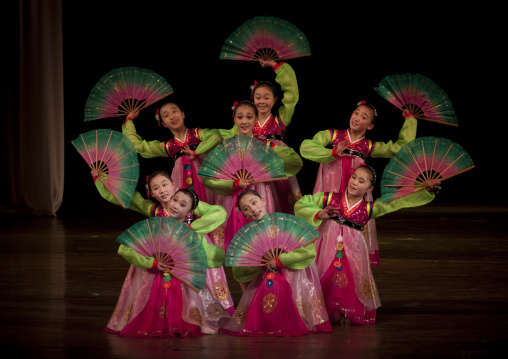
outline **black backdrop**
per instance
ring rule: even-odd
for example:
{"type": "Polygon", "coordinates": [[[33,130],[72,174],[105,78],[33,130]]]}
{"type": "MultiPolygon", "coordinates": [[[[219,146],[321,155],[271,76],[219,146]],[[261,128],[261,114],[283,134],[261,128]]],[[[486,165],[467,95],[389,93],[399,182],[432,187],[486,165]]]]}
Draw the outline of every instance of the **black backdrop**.
{"type": "MultiPolygon", "coordinates": [[[[79,134],[93,129],[106,128],[121,131],[122,117],[84,122],[84,107],[91,89],[102,76],[114,68],[132,66],[148,68],[164,77],[174,89],[172,97],[184,105],[187,127],[232,128],[231,106],[234,101],[248,98],[252,81],[264,79],[274,81],[274,72],[253,62],[219,60],[220,50],[226,38],[246,20],[255,16],[275,16],[291,22],[305,33],[310,43],[312,56],[289,60],[297,75],[300,99],[284,141],[297,150],[304,139],[310,138],[318,131],[330,128],[347,129],[350,112],[359,100],[365,99],[375,104],[379,112],[378,125],[366,135],[371,139],[381,141],[396,140],[403,121],[400,111],[381,98],[373,89],[385,76],[400,73],[421,73],[440,85],[449,96],[458,117],[459,127],[420,121],[417,136],[436,136],[448,138],[462,145],[473,158],[476,168],[446,181],[436,203],[485,203],[506,204],[506,189],[495,189],[493,181],[484,182],[497,172],[489,166],[502,163],[500,135],[504,134],[500,119],[507,116],[500,103],[492,87],[503,72],[495,64],[498,32],[494,22],[485,25],[483,9],[461,9],[461,16],[454,9],[447,11],[406,5],[402,8],[348,6],[338,5],[331,7],[312,3],[289,9],[271,4],[259,10],[257,6],[228,6],[222,3],[214,5],[175,5],[171,2],[132,7],[123,3],[93,6],[89,1],[85,8],[64,2],[63,11],[66,156],[65,194],[60,213],[71,206],[69,200],[78,198],[84,201],[102,201],[95,189],[88,168],[71,143],[79,134]]],[[[142,138],[164,140],[172,135],[168,130],[158,128],[153,118],[155,106],[144,109],[135,124],[142,138]]],[[[155,169],[171,170],[172,160],[166,158],[154,159],[140,159],[141,172],[138,190],[143,191],[144,177],[155,169]]],[[[297,177],[304,195],[312,192],[318,164],[304,159],[304,167],[297,177]]],[[[368,162],[376,168],[379,178],[388,160],[372,159],[368,162]]],[[[373,194],[379,196],[379,186],[373,194]]]]}

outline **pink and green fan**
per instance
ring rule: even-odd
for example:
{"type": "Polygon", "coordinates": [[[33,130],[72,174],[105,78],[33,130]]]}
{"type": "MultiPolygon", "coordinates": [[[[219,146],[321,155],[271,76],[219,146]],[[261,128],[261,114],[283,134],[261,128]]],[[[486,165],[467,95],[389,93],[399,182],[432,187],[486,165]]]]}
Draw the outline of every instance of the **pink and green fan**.
{"type": "Polygon", "coordinates": [[[265,266],[269,260],[277,257],[283,253],[288,253],[303,246],[307,246],[320,237],[316,229],[301,218],[289,214],[276,212],[267,214],[259,221],[253,221],[243,226],[237,233],[232,240],[227,250],[225,264],[229,266],[265,266]]]}
{"type": "Polygon", "coordinates": [[[304,33],[294,25],[285,20],[274,17],[259,16],[248,20],[236,29],[226,40],[221,49],[220,59],[249,61],[258,60],[285,60],[299,57],[308,56],[311,54],[308,40],[304,33]]]}
{"type": "Polygon", "coordinates": [[[420,74],[395,74],[397,75],[385,77],[374,90],[383,98],[401,110],[406,109],[418,119],[440,123],[453,126],[458,126],[457,118],[451,102],[448,96],[439,85],[428,78],[420,74]]]}
{"type": "Polygon", "coordinates": [[[159,263],[163,263],[169,266],[167,273],[170,276],[165,275],[164,282],[170,281],[172,276],[193,290],[199,292],[204,286],[206,281],[207,267],[207,259],[205,250],[202,245],[200,237],[186,224],[170,217],[152,217],[134,224],[121,234],[116,240],[118,242],[142,255],[155,258],[159,263]]]}
{"type": "Polygon", "coordinates": [[[383,172],[381,183],[381,198],[384,203],[404,196],[426,188],[429,180],[438,180],[442,181],[467,171],[474,168],[474,164],[471,157],[462,146],[448,139],[430,136],[418,138],[403,146],[395,156],[391,158],[383,172]]]}
{"type": "Polygon", "coordinates": [[[206,156],[201,165],[197,175],[214,179],[233,180],[239,179],[246,180],[252,183],[287,179],[282,160],[269,145],[253,137],[238,135],[225,140],[217,146],[206,156]]]}
{"type": "Polygon", "coordinates": [[[92,89],[87,100],[84,111],[85,117],[84,122],[92,120],[122,116],[126,116],[128,113],[137,108],[142,109],[167,96],[173,93],[173,89],[163,77],[152,71],[147,69],[136,67],[124,67],[111,70],[101,78],[92,89]]]}
{"type": "Polygon", "coordinates": [[[139,175],[139,167],[138,156],[133,144],[127,137],[120,132],[107,129],[97,129],[79,135],[72,143],[89,166],[93,177],[104,185],[124,208],[128,208],[132,199],[137,183],[139,175]]]}

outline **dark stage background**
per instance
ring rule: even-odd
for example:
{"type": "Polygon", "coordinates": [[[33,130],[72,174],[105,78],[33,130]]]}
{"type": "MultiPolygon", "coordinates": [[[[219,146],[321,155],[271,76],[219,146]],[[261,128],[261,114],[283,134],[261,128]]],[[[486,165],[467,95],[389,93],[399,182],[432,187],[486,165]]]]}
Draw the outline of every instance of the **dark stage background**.
{"type": "MultiPolygon", "coordinates": [[[[406,6],[401,8],[346,6],[341,5],[323,6],[313,1],[305,6],[279,9],[271,3],[258,11],[255,6],[241,8],[220,3],[202,6],[196,4],[175,6],[170,1],[155,5],[120,6],[87,4],[79,7],[73,2],[64,2],[63,11],[66,159],[65,194],[60,213],[72,208],[69,200],[78,198],[86,202],[103,201],[96,190],[87,166],[70,142],[81,134],[94,129],[105,128],[121,131],[122,117],[84,122],[84,107],[91,89],[102,76],[114,68],[132,66],[148,68],[163,76],[174,89],[173,98],[183,104],[187,127],[232,128],[231,107],[234,101],[248,98],[252,81],[265,79],[274,82],[275,74],[271,69],[262,69],[257,62],[224,61],[219,59],[220,50],[227,37],[246,20],[255,16],[275,16],[291,22],[305,33],[310,43],[312,55],[288,61],[295,70],[299,85],[300,99],[285,138],[287,144],[298,150],[302,141],[319,131],[330,128],[347,129],[350,114],[358,101],[365,99],[375,104],[379,114],[377,126],[367,134],[370,139],[381,141],[396,140],[403,121],[400,111],[380,97],[373,89],[385,76],[400,73],[421,73],[440,85],[449,96],[458,117],[459,127],[419,121],[417,136],[436,136],[448,138],[462,145],[474,160],[476,168],[444,182],[436,203],[483,203],[506,204],[506,190],[493,189],[493,184],[484,183],[497,171],[489,168],[500,163],[501,144],[497,137],[505,132],[501,120],[505,110],[491,104],[499,103],[491,85],[502,73],[495,63],[498,57],[492,54],[498,33],[494,22],[485,24],[482,9],[462,9],[459,17],[457,11],[406,6]],[[484,190],[486,186],[491,189],[489,197],[484,190]]],[[[171,136],[169,130],[158,128],[153,118],[155,105],[143,110],[135,125],[142,138],[164,140],[171,136]]],[[[157,169],[171,170],[173,161],[167,158],[153,159],[140,159],[140,179],[137,190],[143,191],[145,176],[157,169]]],[[[304,169],[297,175],[303,194],[311,193],[319,164],[304,159],[304,169]]],[[[368,162],[376,168],[379,179],[388,160],[371,158],[368,162]]],[[[379,197],[379,185],[373,194],[379,197]]]]}

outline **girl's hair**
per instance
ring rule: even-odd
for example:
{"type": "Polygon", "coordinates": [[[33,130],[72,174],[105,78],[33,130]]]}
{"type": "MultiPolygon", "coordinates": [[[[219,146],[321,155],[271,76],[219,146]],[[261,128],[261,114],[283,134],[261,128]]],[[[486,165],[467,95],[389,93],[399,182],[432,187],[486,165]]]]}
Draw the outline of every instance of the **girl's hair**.
{"type": "Polygon", "coordinates": [[[373,187],[375,186],[376,178],[376,174],[374,168],[366,164],[361,164],[355,169],[361,168],[365,169],[368,173],[369,171],[369,179],[371,183],[372,188],[373,187]]]}
{"type": "Polygon", "coordinates": [[[257,108],[253,102],[246,100],[242,100],[244,101],[236,102],[234,103],[233,112],[233,118],[235,118],[238,107],[242,106],[240,105],[245,105],[250,106],[253,110],[257,118],[258,112],[257,108]]]}
{"type": "Polygon", "coordinates": [[[150,197],[151,191],[151,182],[156,176],[161,175],[165,177],[170,180],[171,183],[174,184],[174,182],[171,177],[171,176],[168,172],[164,171],[155,171],[146,178],[145,188],[147,192],[147,196],[150,197]]]}
{"type": "Polygon", "coordinates": [[[251,96],[252,100],[254,98],[254,94],[257,89],[263,87],[269,88],[272,91],[274,98],[278,97],[278,94],[277,89],[273,83],[266,81],[261,81],[259,82],[255,81],[253,85],[251,87],[251,96]]]}
{"type": "Polygon", "coordinates": [[[237,198],[237,206],[241,211],[240,204],[240,200],[247,194],[251,194],[256,196],[260,198],[262,198],[260,194],[255,190],[253,189],[247,189],[240,193],[237,198]]]}
{"type": "Polygon", "coordinates": [[[191,210],[195,210],[197,207],[199,203],[199,199],[198,196],[195,191],[187,187],[188,188],[183,188],[176,191],[175,194],[180,192],[184,193],[190,197],[192,201],[191,210]]]}
{"type": "Polygon", "coordinates": [[[373,111],[374,115],[374,116],[371,122],[373,124],[375,124],[376,118],[377,120],[378,115],[377,111],[373,104],[364,100],[361,101],[357,103],[357,108],[362,105],[366,106],[367,107],[373,111]]]}

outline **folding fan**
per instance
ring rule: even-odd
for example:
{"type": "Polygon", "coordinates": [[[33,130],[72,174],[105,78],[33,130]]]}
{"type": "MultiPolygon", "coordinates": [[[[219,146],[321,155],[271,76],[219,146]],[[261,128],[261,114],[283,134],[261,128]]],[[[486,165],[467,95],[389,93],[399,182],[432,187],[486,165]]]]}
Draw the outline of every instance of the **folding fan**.
{"type": "Polygon", "coordinates": [[[184,223],[170,217],[152,217],[136,223],[130,227],[119,236],[116,241],[132,249],[138,253],[144,256],[154,257],[158,262],[167,264],[169,267],[169,275],[176,278],[185,285],[197,292],[199,292],[204,286],[206,281],[207,265],[207,257],[200,238],[191,228],[184,223]]]}
{"type": "Polygon", "coordinates": [[[92,176],[103,183],[103,184],[113,195],[124,208],[128,208],[137,184],[139,173],[139,167],[138,156],[133,144],[126,136],[119,132],[106,129],[97,129],[79,135],[72,143],[77,150],[90,167],[92,176]]]}
{"type": "Polygon", "coordinates": [[[259,221],[253,221],[243,226],[237,233],[232,240],[227,250],[225,264],[229,266],[265,266],[270,259],[278,257],[282,253],[287,253],[300,247],[308,245],[318,238],[319,234],[315,228],[302,219],[289,214],[276,212],[267,214],[259,221]]]}
{"type": "Polygon", "coordinates": [[[159,100],[173,93],[173,89],[164,78],[152,71],[147,69],[135,67],[123,67],[114,69],[102,77],[93,88],[87,100],[85,108],[85,122],[87,121],[111,117],[124,116],[136,108],[142,109],[159,100]]]}
{"type": "Polygon", "coordinates": [[[261,16],[250,19],[237,28],[226,40],[221,50],[220,59],[239,60],[247,61],[258,60],[283,60],[310,55],[310,48],[309,43],[304,33],[299,29],[288,21],[274,17],[267,17],[261,16]]]}
{"type": "Polygon", "coordinates": [[[247,180],[251,183],[286,179],[283,162],[271,147],[263,142],[253,137],[238,135],[225,140],[217,146],[206,156],[201,165],[198,175],[209,178],[231,180],[240,179],[247,180]]]}
{"type": "Polygon", "coordinates": [[[456,115],[451,102],[448,96],[439,85],[421,74],[395,74],[397,75],[385,77],[374,90],[386,100],[400,109],[407,109],[415,118],[454,126],[458,126],[456,115]]]}
{"type": "Polygon", "coordinates": [[[443,138],[430,136],[418,138],[403,146],[395,156],[391,158],[384,170],[381,182],[381,198],[384,203],[414,192],[424,189],[428,186],[428,181],[435,179],[442,181],[471,169],[474,168],[473,161],[467,152],[458,144],[450,140],[443,138]]]}

